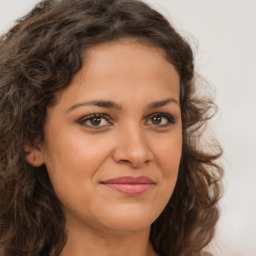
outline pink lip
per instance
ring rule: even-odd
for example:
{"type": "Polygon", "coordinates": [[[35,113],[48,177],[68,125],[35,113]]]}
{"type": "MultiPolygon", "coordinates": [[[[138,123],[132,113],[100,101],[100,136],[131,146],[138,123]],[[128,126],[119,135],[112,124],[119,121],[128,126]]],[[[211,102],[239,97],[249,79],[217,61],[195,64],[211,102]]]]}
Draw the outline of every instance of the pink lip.
{"type": "Polygon", "coordinates": [[[137,195],[142,194],[149,190],[155,183],[153,180],[148,177],[144,176],[135,177],[127,176],[122,176],[124,177],[119,177],[101,182],[101,184],[102,184],[112,189],[125,194],[132,195],[137,195]]]}

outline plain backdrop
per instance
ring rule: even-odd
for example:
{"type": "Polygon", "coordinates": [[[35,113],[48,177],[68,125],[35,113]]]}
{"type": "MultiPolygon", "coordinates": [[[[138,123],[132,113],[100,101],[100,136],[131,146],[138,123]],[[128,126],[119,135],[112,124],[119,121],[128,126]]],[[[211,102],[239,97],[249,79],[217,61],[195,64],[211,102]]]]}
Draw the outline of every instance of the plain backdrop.
{"type": "MultiPolygon", "coordinates": [[[[202,75],[216,88],[216,102],[219,107],[219,112],[211,123],[211,129],[222,143],[224,150],[224,155],[222,162],[225,168],[225,177],[224,181],[225,193],[221,203],[222,215],[218,227],[216,237],[210,248],[215,256],[256,256],[256,166],[255,162],[256,156],[256,48],[256,0],[145,0],[164,14],[180,32],[191,43],[195,53],[197,71],[202,75]]],[[[0,33],[4,32],[12,25],[14,20],[23,15],[36,4],[39,0],[0,0],[0,33]]]]}

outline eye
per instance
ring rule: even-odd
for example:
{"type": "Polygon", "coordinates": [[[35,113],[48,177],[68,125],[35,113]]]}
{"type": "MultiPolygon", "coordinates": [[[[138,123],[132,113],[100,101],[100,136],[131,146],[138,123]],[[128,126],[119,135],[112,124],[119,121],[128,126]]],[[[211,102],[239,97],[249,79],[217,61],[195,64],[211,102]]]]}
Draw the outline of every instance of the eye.
{"type": "Polygon", "coordinates": [[[150,115],[148,120],[147,123],[148,124],[159,127],[166,127],[170,125],[175,123],[175,121],[172,115],[165,113],[155,113],[151,115],[150,115]]]}
{"type": "Polygon", "coordinates": [[[108,126],[110,125],[109,121],[110,117],[105,114],[93,114],[91,115],[85,116],[78,120],[78,123],[83,126],[94,129],[98,129],[103,127],[108,126]]]}

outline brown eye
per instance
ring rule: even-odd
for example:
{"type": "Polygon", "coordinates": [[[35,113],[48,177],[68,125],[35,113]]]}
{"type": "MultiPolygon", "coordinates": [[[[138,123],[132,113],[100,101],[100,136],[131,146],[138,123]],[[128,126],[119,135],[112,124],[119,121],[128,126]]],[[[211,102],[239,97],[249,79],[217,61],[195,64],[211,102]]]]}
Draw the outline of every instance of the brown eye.
{"type": "Polygon", "coordinates": [[[90,120],[91,125],[95,126],[99,126],[101,124],[102,118],[100,117],[96,117],[91,119],[90,120]]]}
{"type": "Polygon", "coordinates": [[[78,123],[83,126],[94,129],[98,129],[107,126],[111,125],[110,124],[108,120],[109,120],[109,117],[107,115],[103,114],[91,114],[93,115],[86,116],[77,121],[79,122],[78,123]]]}
{"type": "Polygon", "coordinates": [[[162,118],[163,117],[158,116],[154,116],[156,117],[151,118],[153,124],[157,125],[161,124],[162,118]]]}
{"type": "Polygon", "coordinates": [[[163,113],[156,113],[152,115],[150,115],[148,120],[147,123],[148,124],[159,127],[165,127],[170,125],[174,123],[175,123],[173,116],[169,115],[171,114],[163,113]]]}

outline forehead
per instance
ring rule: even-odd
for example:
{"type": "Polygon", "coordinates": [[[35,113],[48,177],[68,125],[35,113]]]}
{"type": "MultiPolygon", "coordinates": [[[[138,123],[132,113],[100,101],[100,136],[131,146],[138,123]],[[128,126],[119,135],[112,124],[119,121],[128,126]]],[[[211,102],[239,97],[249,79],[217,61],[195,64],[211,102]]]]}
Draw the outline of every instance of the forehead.
{"type": "Polygon", "coordinates": [[[156,57],[156,55],[160,56],[166,60],[166,61],[171,63],[168,59],[166,53],[164,49],[157,46],[147,39],[142,37],[123,37],[125,38],[120,38],[118,39],[97,44],[91,47],[86,50],[86,59],[84,65],[94,57],[98,57],[97,58],[105,56],[112,54],[113,58],[118,56],[121,58],[129,57],[130,53],[130,51],[142,52],[146,53],[150,52],[152,56],[152,57],[156,57]],[[154,54],[155,56],[152,55],[154,54]]]}
{"type": "Polygon", "coordinates": [[[93,97],[102,96],[106,96],[120,99],[125,97],[128,92],[135,94],[142,94],[149,93],[156,95],[161,95],[170,90],[172,94],[179,95],[179,75],[174,66],[168,61],[164,50],[153,45],[149,42],[131,38],[126,38],[98,44],[87,50],[83,67],[74,76],[68,88],[66,89],[70,97],[77,95],[77,91],[83,92],[86,96],[90,95],[93,97]]]}
{"type": "Polygon", "coordinates": [[[86,51],[86,56],[82,70],[79,75],[75,75],[74,79],[79,77],[81,78],[89,75],[94,73],[100,75],[105,75],[108,73],[112,75],[118,72],[131,73],[135,74],[141,72],[142,75],[144,70],[148,76],[164,73],[164,71],[171,70],[169,69],[175,70],[176,75],[180,76],[179,75],[174,65],[170,61],[167,57],[165,50],[159,47],[157,47],[147,40],[143,38],[121,38],[113,41],[101,43],[94,46],[90,48],[86,51]],[[151,70],[151,73],[147,73],[145,69],[151,70]],[[156,71],[152,73],[152,70],[156,71]]]}

